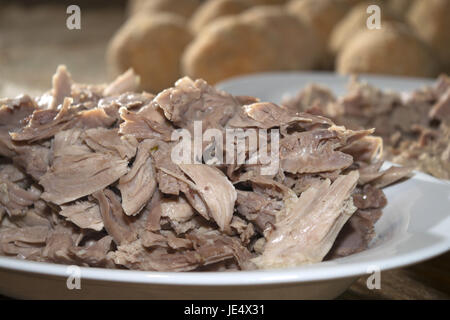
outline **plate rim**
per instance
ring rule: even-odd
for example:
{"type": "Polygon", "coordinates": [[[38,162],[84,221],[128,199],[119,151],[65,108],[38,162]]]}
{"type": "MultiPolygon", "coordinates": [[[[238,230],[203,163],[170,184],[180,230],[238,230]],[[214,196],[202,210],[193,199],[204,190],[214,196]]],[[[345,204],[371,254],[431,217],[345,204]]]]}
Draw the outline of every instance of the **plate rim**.
{"type": "Polygon", "coordinates": [[[336,78],[339,80],[349,80],[353,76],[363,79],[376,80],[380,81],[389,79],[389,80],[413,83],[434,84],[437,78],[416,77],[398,76],[394,75],[376,74],[365,73],[345,74],[327,71],[300,71],[271,71],[252,73],[233,76],[218,82],[214,86],[220,89],[222,87],[234,82],[243,81],[248,81],[265,77],[300,77],[311,76],[318,77],[322,76],[325,77],[336,78]]]}
{"type": "MultiPolygon", "coordinates": [[[[382,271],[408,266],[437,256],[450,250],[450,235],[436,243],[420,249],[380,259],[369,259],[363,262],[346,262],[337,265],[332,264],[340,259],[292,268],[288,268],[248,271],[209,272],[170,272],[126,270],[86,267],[79,267],[81,272],[81,280],[87,280],[127,283],[180,286],[243,286],[266,285],[276,285],[302,283],[333,280],[361,276],[365,274],[369,274],[368,269],[375,265],[382,271]]],[[[58,277],[68,277],[68,265],[22,260],[12,257],[0,256],[0,269],[5,269],[20,272],[58,277]]],[[[442,184],[450,189],[450,181],[436,178],[421,172],[414,171],[411,181],[424,179],[431,183],[442,184]]],[[[409,239],[396,240],[400,243],[409,239]]],[[[419,232],[410,232],[410,236],[419,232]]],[[[356,257],[357,253],[348,257],[356,257]]],[[[362,252],[366,254],[369,249],[362,252]]]]}

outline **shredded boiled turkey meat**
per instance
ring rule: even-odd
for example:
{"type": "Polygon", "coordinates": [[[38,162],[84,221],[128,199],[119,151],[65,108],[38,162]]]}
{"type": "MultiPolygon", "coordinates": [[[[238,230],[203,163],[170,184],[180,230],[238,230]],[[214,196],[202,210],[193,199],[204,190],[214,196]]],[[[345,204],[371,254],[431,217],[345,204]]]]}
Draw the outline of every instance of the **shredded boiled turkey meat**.
{"type": "MultiPolygon", "coordinates": [[[[12,99],[0,99],[0,254],[25,259],[83,266],[156,271],[207,271],[246,270],[296,266],[349,255],[366,249],[374,236],[374,226],[387,202],[381,188],[408,176],[410,167],[395,167],[381,172],[383,140],[372,135],[376,123],[368,121],[349,130],[339,121],[346,113],[356,118],[374,114],[372,104],[382,105],[376,113],[383,115],[399,107],[401,99],[393,94],[386,96],[370,87],[354,84],[350,95],[344,99],[335,98],[326,88],[312,85],[284,106],[245,96],[234,96],[213,87],[203,80],[185,77],[160,93],[137,92],[139,79],[131,69],[110,84],[88,85],[75,83],[65,66],[60,66],[53,77],[51,90],[34,99],[25,95],[12,99]],[[201,121],[202,133],[210,129],[219,134],[238,129],[273,130],[280,134],[279,143],[261,143],[257,146],[280,156],[273,173],[264,174],[263,165],[252,161],[261,151],[248,146],[244,137],[230,143],[233,147],[242,142],[246,145],[230,159],[247,158],[243,163],[222,163],[206,161],[204,152],[190,164],[172,158],[179,141],[172,136],[185,128],[189,134],[195,133],[194,121],[201,121]]],[[[434,90],[435,103],[427,116],[441,122],[448,114],[448,92],[444,78],[434,90]]],[[[210,144],[200,143],[217,159],[228,156],[224,139],[214,137],[210,144]]],[[[433,138],[437,133],[417,127],[422,134],[422,144],[433,138]]]]}

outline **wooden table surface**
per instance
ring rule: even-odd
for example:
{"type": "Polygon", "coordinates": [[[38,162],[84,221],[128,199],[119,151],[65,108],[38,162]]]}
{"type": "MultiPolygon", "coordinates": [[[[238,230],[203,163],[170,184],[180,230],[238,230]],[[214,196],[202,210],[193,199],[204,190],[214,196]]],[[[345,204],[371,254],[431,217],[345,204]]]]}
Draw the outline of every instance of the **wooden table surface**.
{"type": "MultiPolygon", "coordinates": [[[[25,87],[28,93],[38,93],[50,88],[52,75],[58,64],[63,63],[67,65],[75,81],[90,83],[101,83],[109,80],[104,55],[108,40],[125,19],[124,9],[119,7],[111,7],[99,9],[82,8],[82,29],[71,31],[66,28],[66,16],[65,7],[55,6],[43,6],[25,9],[14,6],[3,7],[0,4],[0,82],[0,96],[9,96],[21,93],[25,87]]],[[[381,290],[368,290],[365,276],[352,285],[339,299],[450,299],[450,252],[439,257],[407,268],[381,272],[381,290]]]]}

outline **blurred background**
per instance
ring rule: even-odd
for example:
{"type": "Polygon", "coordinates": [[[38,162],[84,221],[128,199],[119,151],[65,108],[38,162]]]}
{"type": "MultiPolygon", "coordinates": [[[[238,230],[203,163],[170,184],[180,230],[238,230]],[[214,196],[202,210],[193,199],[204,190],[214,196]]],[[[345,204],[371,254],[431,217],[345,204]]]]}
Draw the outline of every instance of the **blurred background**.
{"type": "Polygon", "coordinates": [[[26,89],[29,93],[42,92],[50,87],[50,79],[58,64],[66,64],[77,82],[103,83],[132,66],[141,77],[142,89],[156,93],[169,86],[181,76],[201,77],[213,84],[236,75],[258,72],[285,70],[306,70],[335,71],[341,73],[375,73],[421,77],[435,77],[450,70],[450,0],[380,0],[374,1],[340,0],[150,0],[76,1],[0,0],[0,95],[13,95],[26,89]],[[81,29],[68,29],[66,22],[71,15],[65,11],[71,3],[80,6],[81,29]]]}

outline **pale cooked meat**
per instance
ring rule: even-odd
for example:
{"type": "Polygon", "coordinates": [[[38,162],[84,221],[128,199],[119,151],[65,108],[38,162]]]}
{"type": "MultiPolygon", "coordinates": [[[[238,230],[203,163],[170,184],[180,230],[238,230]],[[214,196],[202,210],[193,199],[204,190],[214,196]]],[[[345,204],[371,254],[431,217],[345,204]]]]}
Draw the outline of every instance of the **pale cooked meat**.
{"type": "MultiPolygon", "coordinates": [[[[450,141],[450,118],[445,121],[441,121],[438,128],[431,127],[422,129],[414,128],[416,132],[412,139],[402,139],[398,141],[396,147],[392,147],[390,150],[393,162],[412,167],[417,170],[425,172],[442,179],[450,179],[450,147],[448,142],[450,141]]],[[[432,123],[436,121],[435,119],[432,123]]]]}
{"type": "Polygon", "coordinates": [[[161,192],[165,194],[174,195],[179,195],[181,191],[185,191],[188,189],[186,183],[177,178],[183,176],[183,172],[181,170],[171,159],[172,145],[164,142],[163,141],[159,141],[158,145],[152,150],[151,155],[154,161],[154,164],[157,170],[156,177],[158,182],[158,186],[161,192]]]}
{"type": "Polygon", "coordinates": [[[161,192],[171,195],[178,195],[182,192],[191,206],[206,220],[210,220],[210,217],[207,206],[197,187],[185,177],[180,167],[171,161],[164,161],[165,158],[162,158],[165,152],[160,153],[158,149],[154,154],[155,163],[158,169],[157,174],[157,179],[161,192]]]}
{"type": "Polygon", "coordinates": [[[3,243],[15,242],[17,241],[25,243],[34,244],[45,244],[46,240],[49,230],[49,226],[30,226],[32,227],[14,228],[5,228],[1,229],[0,234],[0,241],[3,245],[3,243]]]}
{"type": "Polygon", "coordinates": [[[119,95],[123,93],[129,92],[136,91],[139,85],[139,77],[135,74],[133,69],[128,69],[125,73],[119,76],[111,83],[104,89],[103,94],[104,96],[119,95]]]}
{"type": "Polygon", "coordinates": [[[100,153],[87,153],[83,155],[65,156],[57,158],[46,174],[38,181],[44,188],[44,192],[41,197],[45,200],[53,202],[57,204],[63,204],[93,193],[100,190],[113,183],[128,172],[128,162],[119,158],[100,153]]]}
{"type": "Polygon", "coordinates": [[[69,250],[70,254],[76,262],[82,265],[88,266],[101,267],[114,267],[114,264],[108,254],[111,250],[111,247],[113,239],[111,236],[105,236],[99,240],[91,242],[86,245],[82,247],[71,247],[69,250]]]}
{"type": "Polygon", "coordinates": [[[151,102],[155,96],[152,94],[145,92],[140,93],[136,92],[127,92],[122,94],[105,97],[99,100],[98,104],[98,108],[109,111],[117,111],[122,107],[129,110],[139,110],[151,102]]]}
{"type": "Polygon", "coordinates": [[[161,229],[161,224],[160,222],[162,214],[162,194],[158,188],[153,194],[150,201],[148,202],[140,216],[141,216],[140,220],[146,219],[141,229],[152,231],[157,231],[161,229]]]}
{"type": "Polygon", "coordinates": [[[212,217],[222,231],[228,229],[233,215],[235,201],[237,196],[236,191],[233,185],[221,171],[213,167],[201,164],[196,165],[180,164],[181,170],[195,182],[196,189],[207,205],[209,215],[212,217]]]}
{"type": "Polygon", "coordinates": [[[46,240],[46,245],[42,252],[42,256],[45,260],[57,263],[66,264],[76,264],[71,254],[71,249],[77,244],[76,238],[79,236],[71,228],[60,225],[57,225],[54,230],[50,232],[46,240]]]}
{"type": "Polygon", "coordinates": [[[439,99],[436,103],[430,110],[428,116],[432,119],[436,119],[440,120],[449,119],[450,117],[450,87],[439,99]]]}
{"type": "Polygon", "coordinates": [[[97,191],[92,196],[99,202],[101,216],[106,230],[113,238],[115,243],[119,245],[131,242],[137,239],[137,233],[130,227],[132,222],[123,212],[121,205],[115,194],[111,190],[105,189],[107,190],[97,191]]]}
{"type": "Polygon", "coordinates": [[[6,126],[19,127],[21,124],[23,119],[30,115],[37,107],[35,102],[30,96],[25,94],[21,94],[15,98],[0,98],[0,126],[6,126]]]}
{"type": "Polygon", "coordinates": [[[173,221],[181,222],[185,222],[189,220],[194,215],[194,211],[187,201],[183,196],[180,196],[175,199],[171,198],[165,198],[161,199],[160,203],[161,207],[161,212],[162,210],[161,216],[169,219],[173,221]]]}
{"type": "Polygon", "coordinates": [[[343,257],[360,252],[366,249],[375,235],[374,226],[375,223],[381,215],[381,209],[369,209],[367,210],[357,210],[347,222],[342,229],[335,242],[325,258],[327,260],[343,257]]]}
{"type": "Polygon", "coordinates": [[[358,183],[360,185],[364,185],[375,179],[379,177],[384,173],[380,170],[383,163],[382,161],[378,161],[371,164],[369,164],[358,162],[357,165],[359,166],[358,170],[360,175],[358,183]]]}
{"type": "Polygon", "coordinates": [[[449,76],[445,74],[441,74],[436,81],[432,89],[433,94],[437,96],[438,97],[444,94],[445,94],[450,87],[450,78],[449,76]]]}
{"type": "Polygon", "coordinates": [[[74,117],[75,110],[69,107],[73,101],[71,98],[65,98],[61,108],[59,110],[51,109],[39,109],[34,111],[26,126],[19,131],[10,133],[13,141],[27,141],[32,142],[53,137],[59,131],[67,129],[71,124],[70,120],[74,117]]]}
{"type": "Polygon", "coordinates": [[[160,202],[160,208],[162,223],[165,224],[169,224],[176,234],[183,234],[193,229],[197,228],[200,224],[200,217],[195,215],[194,207],[181,195],[175,199],[173,198],[162,198],[160,202]]]}
{"type": "Polygon", "coordinates": [[[119,109],[120,117],[123,121],[120,125],[120,134],[129,134],[140,140],[143,139],[160,138],[165,141],[170,141],[171,135],[173,128],[164,116],[159,108],[154,103],[149,103],[136,112],[131,111],[127,108],[123,107],[119,109]]]}
{"type": "Polygon", "coordinates": [[[27,174],[31,175],[34,179],[39,180],[48,170],[50,165],[51,157],[51,152],[50,148],[40,145],[37,144],[33,145],[26,145],[14,146],[14,150],[16,154],[12,158],[14,164],[23,169],[27,174]]]}
{"type": "Polygon", "coordinates": [[[24,215],[27,211],[29,206],[39,199],[40,195],[40,191],[36,188],[32,187],[27,190],[21,187],[16,183],[10,181],[6,179],[0,177],[0,203],[5,209],[9,216],[19,216],[24,215]]]}
{"type": "Polygon", "coordinates": [[[66,97],[71,97],[71,90],[73,82],[70,74],[67,70],[66,66],[60,65],[57,69],[56,73],[52,76],[52,101],[49,109],[57,109],[59,105],[61,105],[66,97]]]}
{"type": "Polygon", "coordinates": [[[358,81],[356,77],[352,77],[349,87],[349,91],[347,95],[341,99],[340,103],[342,104],[345,114],[359,116],[364,115],[369,117],[375,115],[389,112],[394,108],[401,103],[401,98],[399,94],[392,92],[384,92],[367,83],[358,81]]]}
{"type": "Polygon", "coordinates": [[[412,172],[412,168],[410,167],[397,167],[393,166],[383,172],[383,174],[379,177],[371,181],[370,184],[377,188],[382,188],[398,181],[406,177],[412,172]]]}
{"type": "Polygon", "coordinates": [[[327,88],[323,86],[316,84],[309,84],[294,97],[285,100],[281,103],[287,107],[298,112],[311,112],[310,110],[313,108],[318,108],[322,114],[326,114],[326,109],[328,105],[335,102],[336,98],[332,92],[327,88]]]}
{"type": "Polygon", "coordinates": [[[290,267],[311,263],[320,262],[330,249],[344,224],[356,210],[350,197],[352,191],[355,187],[359,176],[358,171],[353,171],[347,175],[341,176],[332,183],[328,180],[324,180],[318,187],[313,186],[301,194],[298,199],[290,199],[284,214],[277,219],[274,230],[267,236],[267,241],[262,255],[252,260],[261,268],[290,267]]]}
{"type": "Polygon", "coordinates": [[[122,204],[125,214],[129,215],[136,215],[146,204],[151,198],[156,188],[155,172],[150,155],[151,149],[155,146],[155,142],[151,140],[145,140],[139,144],[136,158],[130,170],[127,174],[120,178],[118,186],[117,186],[121,193],[122,199],[122,204]]]}
{"type": "Polygon", "coordinates": [[[143,247],[148,248],[157,248],[155,247],[170,248],[176,250],[192,249],[193,245],[191,240],[176,236],[174,232],[170,230],[162,230],[158,233],[145,230],[138,235],[140,239],[143,247]]]}
{"type": "Polygon", "coordinates": [[[169,253],[167,248],[160,247],[155,249],[150,250],[143,247],[141,238],[131,243],[119,246],[117,251],[113,252],[111,255],[115,263],[126,267],[132,269],[151,271],[190,271],[196,269],[199,264],[199,255],[194,251],[186,251],[169,253]]]}
{"type": "Polygon", "coordinates": [[[353,157],[340,151],[336,150],[340,145],[336,131],[325,129],[302,132],[296,132],[280,140],[280,162],[283,170],[292,173],[305,173],[331,171],[349,167],[353,162],[353,157]]]}
{"type": "Polygon", "coordinates": [[[95,128],[84,131],[82,138],[88,146],[96,152],[107,153],[111,153],[118,156],[122,159],[127,159],[129,160],[135,156],[138,143],[136,139],[132,136],[128,135],[120,136],[117,129],[95,128]]]}
{"type": "Polygon", "coordinates": [[[50,230],[48,226],[31,226],[33,227],[9,228],[4,227],[0,229],[0,253],[4,255],[15,256],[23,259],[38,260],[45,245],[47,236],[50,230]]]}
{"type": "Polygon", "coordinates": [[[141,241],[143,247],[147,248],[158,247],[168,247],[167,240],[167,238],[161,234],[150,231],[145,231],[140,233],[139,237],[141,241]]]}
{"type": "Polygon", "coordinates": [[[32,208],[28,210],[25,215],[19,216],[9,216],[4,219],[7,219],[13,224],[18,227],[25,227],[44,226],[50,228],[52,227],[51,217],[47,209],[42,210],[38,208],[39,204],[38,203],[40,201],[34,203],[32,208]]]}
{"type": "Polygon", "coordinates": [[[66,156],[73,156],[84,155],[90,153],[90,149],[87,145],[83,143],[82,137],[83,131],[80,129],[73,128],[73,129],[64,130],[59,132],[55,134],[52,144],[53,158],[56,158],[66,156]]]}
{"type": "Polygon", "coordinates": [[[375,127],[383,139],[389,139],[387,155],[398,155],[395,151],[408,149],[408,157],[425,162],[428,169],[438,162],[437,170],[442,170],[450,156],[448,141],[448,78],[441,77],[435,86],[415,91],[408,96],[381,91],[367,84],[352,81],[349,94],[337,99],[325,87],[310,85],[284,106],[245,96],[234,96],[217,89],[200,79],[183,78],[157,95],[136,91],[139,79],[130,69],[110,84],[87,85],[74,82],[64,66],[59,66],[53,78],[53,89],[38,97],[20,96],[14,99],[0,99],[0,254],[25,259],[83,266],[158,271],[231,271],[293,266],[340,257],[366,250],[375,234],[374,227],[387,201],[381,188],[408,175],[408,168],[393,168],[381,172],[383,146],[381,138],[372,136],[375,127]],[[210,128],[227,135],[225,139],[201,141],[202,157],[194,155],[195,164],[181,163],[172,158],[179,150],[180,128],[193,133],[196,121],[201,121],[201,134],[210,128]],[[264,152],[279,158],[270,164],[274,170],[265,176],[264,152]],[[258,130],[256,150],[246,134],[247,129],[258,130]],[[226,163],[211,163],[218,153],[227,158],[226,163]],[[228,146],[229,132],[236,136],[228,146]],[[426,147],[427,154],[419,153],[426,147]]]}
{"type": "Polygon", "coordinates": [[[283,208],[283,204],[271,198],[267,195],[260,194],[255,192],[247,191],[237,190],[237,212],[253,223],[257,228],[260,233],[263,233],[271,228],[275,224],[276,216],[276,212],[279,212],[283,208]]]}
{"type": "Polygon", "coordinates": [[[239,117],[233,117],[228,124],[233,127],[257,127],[265,129],[289,125],[294,123],[298,123],[305,126],[316,125],[330,125],[333,123],[328,119],[323,117],[311,115],[311,114],[294,111],[282,106],[267,102],[259,102],[248,105],[244,105],[242,108],[243,114],[239,117]]]}
{"type": "Polygon", "coordinates": [[[360,188],[356,188],[353,196],[353,200],[354,204],[357,208],[362,209],[382,208],[387,204],[387,200],[382,190],[371,185],[367,184],[360,188]]]}
{"type": "Polygon", "coordinates": [[[228,121],[233,117],[240,105],[236,99],[230,94],[220,91],[209,85],[203,80],[199,79],[194,81],[188,77],[184,77],[175,83],[175,87],[167,89],[163,91],[155,97],[154,101],[158,106],[164,110],[164,116],[176,126],[188,129],[193,133],[193,121],[202,121],[203,130],[210,128],[220,129],[225,127],[228,121]]]}
{"type": "Polygon", "coordinates": [[[240,242],[236,237],[231,237],[220,233],[219,231],[205,228],[197,228],[188,234],[186,237],[192,241],[196,252],[200,257],[201,265],[210,265],[224,260],[235,259],[241,269],[246,270],[253,269],[255,265],[249,260],[252,258],[252,254],[240,242]]]}
{"type": "Polygon", "coordinates": [[[102,230],[104,226],[101,214],[100,213],[100,209],[97,203],[90,201],[79,201],[72,204],[62,205],[59,214],[76,225],[82,229],[90,229],[98,231],[102,230]]]}
{"type": "Polygon", "coordinates": [[[374,225],[381,216],[383,207],[387,205],[387,200],[382,190],[374,187],[369,184],[367,184],[362,187],[357,187],[352,196],[354,204],[358,209],[350,218],[344,226],[336,239],[331,250],[327,255],[326,259],[329,259],[341,257],[360,252],[366,249],[375,235],[374,225]]]}
{"type": "Polygon", "coordinates": [[[239,235],[241,241],[244,245],[248,245],[250,242],[251,238],[255,235],[255,231],[252,223],[250,222],[248,223],[243,219],[237,216],[233,216],[232,220],[230,224],[231,227],[233,231],[239,235]]]}
{"type": "MultiPolygon", "coordinates": [[[[82,105],[85,109],[90,109],[94,108],[98,106],[98,102],[104,97],[103,92],[107,84],[94,85],[77,83],[76,82],[72,84],[72,88],[71,97],[72,95],[74,105],[82,105]]],[[[41,106],[45,108],[45,104],[41,106]]]]}
{"type": "Polygon", "coordinates": [[[186,249],[191,249],[193,248],[193,244],[191,240],[185,238],[177,237],[175,232],[171,231],[166,231],[167,243],[167,245],[171,248],[175,250],[186,249]]]}
{"type": "Polygon", "coordinates": [[[0,226],[2,221],[6,213],[6,209],[1,205],[0,206],[0,226]]]}
{"type": "Polygon", "coordinates": [[[114,116],[107,113],[106,109],[102,108],[92,108],[94,109],[84,110],[78,113],[75,126],[85,128],[95,128],[102,127],[106,128],[110,127],[117,121],[117,117],[114,116]]]}
{"type": "Polygon", "coordinates": [[[28,95],[22,95],[14,99],[0,99],[0,156],[11,157],[15,155],[14,146],[9,132],[14,132],[20,130],[24,125],[23,120],[34,112],[37,106],[33,100],[28,95]]]}
{"type": "Polygon", "coordinates": [[[26,119],[26,125],[19,130],[10,133],[11,137],[13,141],[26,141],[30,143],[37,141],[51,138],[60,131],[70,129],[76,127],[85,129],[94,128],[98,126],[105,127],[110,126],[117,120],[106,114],[105,110],[101,109],[82,110],[79,106],[74,106],[72,98],[65,98],[61,108],[57,109],[36,109],[29,118],[26,119]]]}
{"type": "Polygon", "coordinates": [[[350,155],[353,157],[354,161],[362,161],[368,163],[372,163],[380,161],[383,154],[383,141],[380,137],[366,136],[343,147],[340,151],[350,155]]]}
{"type": "Polygon", "coordinates": [[[15,166],[11,164],[0,164],[0,178],[6,180],[10,181],[15,183],[18,182],[25,180],[26,176],[24,173],[15,166]]]}

